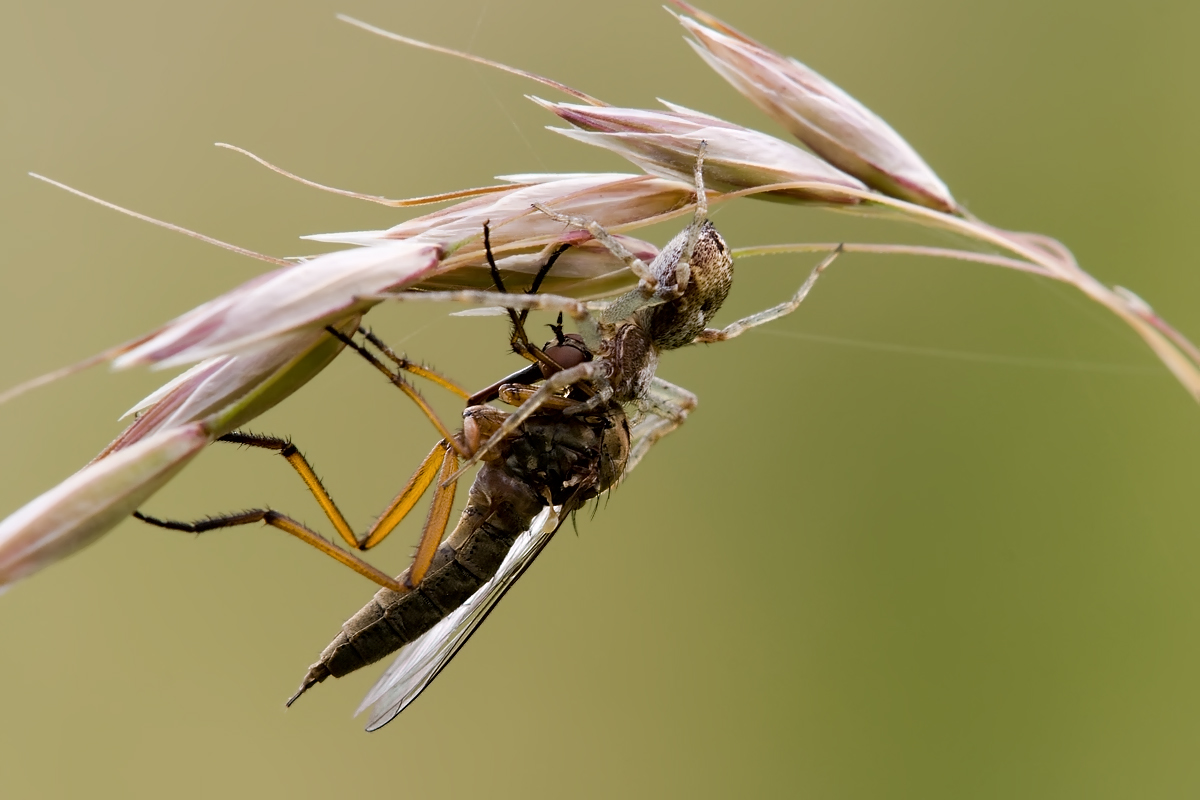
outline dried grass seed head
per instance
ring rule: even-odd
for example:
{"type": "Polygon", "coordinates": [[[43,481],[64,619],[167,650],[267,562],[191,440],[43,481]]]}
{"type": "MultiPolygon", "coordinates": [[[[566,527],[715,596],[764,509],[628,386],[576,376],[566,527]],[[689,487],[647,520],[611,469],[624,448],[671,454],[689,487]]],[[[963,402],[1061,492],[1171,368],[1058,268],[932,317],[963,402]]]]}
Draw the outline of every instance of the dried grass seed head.
{"type": "Polygon", "coordinates": [[[130,515],[141,503],[169,480],[210,442],[210,434],[203,425],[196,423],[185,427],[168,429],[107,457],[93,462],[69,478],[33,500],[0,522],[0,590],[20,579],[86,546],[130,515]]]}
{"type": "Polygon", "coordinates": [[[576,129],[548,128],[572,139],[612,150],[652,174],[690,183],[700,142],[708,143],[704,164],[706,186],[722,190],[738,190],[785,183],[808,183],[812,188],[798,188],[762,193],[765,198],[852,204],[860,201],[843,189],[867,190],[863,183],[800,148],[769,135],[671,104],[669,111],[586,106],[530,98],[573,125],[576,129]]]}
{"type": "Polygon", "coordinates": [[[677,7],[705,21],[708,25],[677,15],[680,22],[694,38],[687,41],[705,62],[733,86],[825,160],[886,195],[945,212],[956,213],[960,210],[945,184],[908,143],[882,119],[830,81],[797,60],[785,57],[686,3],[672,0],[677,7]]]}

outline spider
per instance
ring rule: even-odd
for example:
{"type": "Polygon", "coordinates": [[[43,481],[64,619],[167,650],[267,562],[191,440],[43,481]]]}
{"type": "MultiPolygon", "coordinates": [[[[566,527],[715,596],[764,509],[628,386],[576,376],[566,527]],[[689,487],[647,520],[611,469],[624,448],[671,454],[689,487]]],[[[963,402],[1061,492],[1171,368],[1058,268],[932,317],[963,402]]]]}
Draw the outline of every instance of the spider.
{"type": "MultiPolygon", "coordinates": [[[[819,263],[790,300],[719,328],[706,327],[728,296],[733,277],[733,261],[726,243],[709,219],[703,171],[706,142],[700,142],[694,167],[695,209],[691,222],[647,265],[594,220],[559,214],[540,204],[536,210],[567,225],[585,229],[638,277],[638,286],[604,305],[591,305],[571,298],[547,294],[500,294],[482,291],[407,292],[380,298],[401,301],[445,301],[505,307],[514,321],[530,310],[555,311],[573,318],[590,359],[555,371],[451,477],[456,478],[495,447],[553,397],[581,383],[593,387],[590,398],[563,412],[568,415],[587,412],[610,402],[633,405],[640,417],[648,415],[656,419],[652,429],[630,455],[631,468],[657,440],[675,430],[698,404],[695,394],[656,376],[660,353],[696,343],[713,343],[733,339],[748,330],[795,312],[817,279],[841,252],[840,246],[819,263]]],[[[532,360],[538,360],[518,344],[516,350],[532,360]]]]}

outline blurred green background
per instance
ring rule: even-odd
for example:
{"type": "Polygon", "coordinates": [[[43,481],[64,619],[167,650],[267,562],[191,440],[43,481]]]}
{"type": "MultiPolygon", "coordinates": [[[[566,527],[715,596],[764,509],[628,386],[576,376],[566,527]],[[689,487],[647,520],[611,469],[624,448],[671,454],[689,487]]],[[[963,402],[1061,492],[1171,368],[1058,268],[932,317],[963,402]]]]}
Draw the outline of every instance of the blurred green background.
{"type": "MultiPolygon", "coordinates": [[[[702,406],[575,535],[567,528],[444,675],[397,722],[370,736],[349,715],[380,669],[324,684],[285,714],[282,703],[338,627],[373,591],[363,580],[278,533],[246,530],[192,538],[130,524],[0,598],[0,781],[6,797],[657,797],[1194,797],[1200,790],[1200,557],[1195,493],[1200,410],[1128,330],[1068,289],[999,269],[905,258],[845,256],[793,318],[732,343],[671,354],[659,373],[697,392],[702,406]]],[[[0,327],[5,387],[138,334],[258,273],[263,266],[91,205],[24,176],[31,169],[147,213],[274,255],[312,252],[298,234],[389,226],[400,214],[294,185],[211,142],[235,142],[312,179],[361,191],[405,197],[480,184],[503,172],[628,170],[617,158],[542,131],[553,120],[521,97],[543,87],[383,40],[333,20],[335,11],[546,74],[620,105],[651,106],[656,96],[778,133],[691,53],[655,2],[481,2],[39,3],[14,1],[0,32],[0,222],[6,247],[0,327]]],[[[1200,337],[1192,187],[1200,171],[1195,4],[1142,2],[709,2],[711,12],[820,70],[891,122],[974,212],[996,225],[1059,236],[1101,280],[1133,288],[1186,333],[1200,337]]],[[[434,434],[409,405],[360,364],[345,358],[254,427],[296,438],[356,526],[366,526],[432,443],[434,434]]],[[[116,417],[166,377],[94,370],[0,407],[1,516],[76,470],[121,429],[116,417]]],[[[266,503],[316,523],[321,515],[287,467],[268,454],[211,450],[147,506],[155,514],[185,518],[266,503]]],[[[502,320],[447,318],[446,309],[390,307],[369,317],[386,340],[478,387],[511,369],[502,320]]],[[[884,223],[749,201],[722,207],[717,220],[731,245],[812,240],[942,242],[884,223]]],[[[724,320],[773,304],[795,291],[813,258],[789,257],[743,263],[724,320]]],[[[392,573],[402,569],[417,531],[409,525],[373,559],[392,573]]]]}

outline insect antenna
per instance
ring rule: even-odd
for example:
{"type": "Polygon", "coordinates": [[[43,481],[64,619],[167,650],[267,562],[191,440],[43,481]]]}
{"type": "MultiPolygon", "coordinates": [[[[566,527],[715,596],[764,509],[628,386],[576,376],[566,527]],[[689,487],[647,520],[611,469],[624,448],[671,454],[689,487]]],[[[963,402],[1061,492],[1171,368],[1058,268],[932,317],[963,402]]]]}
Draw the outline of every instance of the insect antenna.
{"type": "Polygon", "coordinates": [[[562,346],[566,343],[566,339],[563,328],[563,315],[560,311],[556,323],[547,325],[555,335],[557,345],[562,346]]]}

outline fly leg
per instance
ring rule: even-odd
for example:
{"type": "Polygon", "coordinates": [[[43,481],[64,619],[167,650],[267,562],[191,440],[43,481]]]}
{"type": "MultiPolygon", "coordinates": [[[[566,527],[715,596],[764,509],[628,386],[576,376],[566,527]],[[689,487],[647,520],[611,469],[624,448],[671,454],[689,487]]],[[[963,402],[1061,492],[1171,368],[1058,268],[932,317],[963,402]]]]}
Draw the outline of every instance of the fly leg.
{"type": "Polygon", "coordinates": [[[338,547],[302,524],[278,512],[268,509],[256,509],[238,513],[216,516],[190,523],[158,519],[135,511],[133,517],[158,527],[193,533],[202,533],[219,529],[261,522],[293,535],[381,586],[397,591],[403,591],[404,587],[397,581],[353,554],[338,547]]]}
{"type": "Polygon", "coordinates": [[[307,460],[291,441],[277,437],[234,431],[217,440],[273,451],[284,457],[300,477],[342,539],[351,549],[365,551],[377,545],[395,529],[436,479],[438,484],[413,562],[401,583],[354,555],[335,545],[299,522],[271,509],[257,509],[190,522],[165,520],[136,512],[132,515],[149,524],[172,530],[197,533],[261,522],[291,534],[380,585],[398,592],[411,590],[426,574],[447,527],[456,489],[455,477],[460,457],[471,455],[461,437],[451,433],[424,399],[400,374],[401,370],[428,379],[466,400],[468,393],[447,377],[398,355],[366,329],[358,328],[364,337],[397,366],[397,371],[391,370],[365,348],[331,325],[328,332],[371,364],[414,401],[443,437],[376,521],[361,537],[357,536],[307,460]]]}
{"type": "Polygon", "coordinates": [[[706,329],[695,338],[695,343],[710,343],[729,340],[736,337],[750,329],[786,316],[796,310],[808,295],[816,281],[824,271],[842,252],[842,246],[840,245],[816,266],[794,296],[786,302],[736,321],[721,329],[706,329]]]}
{"type": "MultiPolygon", "coordinates": [[[[400,375],[399,371],[393,372],[362,346],[332,326],[328,326],[327,331],[382,373],[415,404],[438,431],[444,441],[448,442],[464,457],[470,455],[459,441],[449,430],[417,390],[400,375]]],[[[415,366],[391,352],[378,338],[368,333],[368,340],[374,343],[378,342],[382,350],[403,369],[429,377],[466,400],[467,392],[443,376],[424,367],[410,368],[415,366]]]]}
{"type": "Polygon", "coordinates": [[[435,479],[444,484],[437,488],[414,561],[402,584],[355,555],[333,544],[299,522],[271,509],[257,509],[190,522],[165,520],[135,512],[134,517],[150,524],[171,530],[198,533],[261,522],[291,534],[380,585],[398,592],[408,591],[423,579],[447,526],[456,488],[452,475],[459,463],[455,452],[445,441],[439,442],[377,520],[362,537],[356,536],[329,493],[302,454],[291,442],[275,437],[234,432],[218,440],[276,451],[285,458],[301,478],[335,528],[350,548],[365,551],[377,545],[402,521],[435,479]]]}
{"type": "MultiPolygon", "coordinates": [[[[365,551],[375,546],[398,526],[436,478],[441,485],[436,490],[416,556],[403,584],[328,541],[300,523],[271,509],[256,509],[236,514],[229,514],[190,523],[159,519],[135,511],[134,516],[150,524],[169,529],[197,533],[260,522],[290,533],[382,586],[400,592],[420,581],[426,572],[447,525],[455,491],[451,476],[457,467],[459,456],[469,454],[461,439],[451,433],[415,389],[363,347],[340,331],[330,327],[329,332],[375,367],[414,401],[443,437],[376,521],[361,538],[357,536],[305,457],[291,441],[277,437],[234,431],[217,440],[274,451],[283,457],[300,477],[342,539],[351,549],[365,551]]],[[[370,332],[360,328],[360,332],[401,370],[426,378],[465,399],[467,392],[445,376],[400,357],[370,332]]]]}
{"type": "MultiPolygon", "coordinates": [[[[398,369],[428,380],[465,400],[469,396],[467,391],[445,375],[397,354],[371,331],[363,327],[358,328],[359,333],[396,365],[398,369]]],[[[384,369],[386,375],[391,371],[384,369]]],[[[354,349],[361,354],[359,348],[354,349]]]]}
{"type": "Polygon", "coordinates": [[[459,436],[452,435],[416,390],[402,379],[398,370],[403,370],[430,380],[464,399],[469,399],[468,393],[447,377],[398,355],[371,332],[360,328],[365,338],[397,366],[397,371],[390,370],[364,348],[330,327],[331,333],[353,349],[414,401],[443,437],[424,460],[410,479],[361,539],[356,538],[337,510],[331,498],[314,474],[312,483],[298,465],[289,459],[349,545],[360,550],[370,549],[383,540],[397,527],[436,478],[438,483],[412,564],[404,577],[404,586],[410,590],[424,578],[447,527],[456,491],[455,474],[460,457],[469,457],[470,450],[459,436]]]}
{"type": "MultiPolygon", "coordinates": [[[[558,371],[563,368],[529,340],[525,327],[525,322],[528,317],[529,309],[518,311],[514,308],[506,307],[512,326],[510,341],[514,351],[533,363],[544,365],[552,371],[558,371]]],[[[550,247],[546,259],[536,274],[533,282],[526,293],[530,295],[536,294],[541,284],[559,257],[570,247],[566,244],[550,247]]],[[[494,285],[500,294],[509,294],[501,276],[491,247],[489,222],[483,224],[483,236],[485,253],[494,285]]]]}

